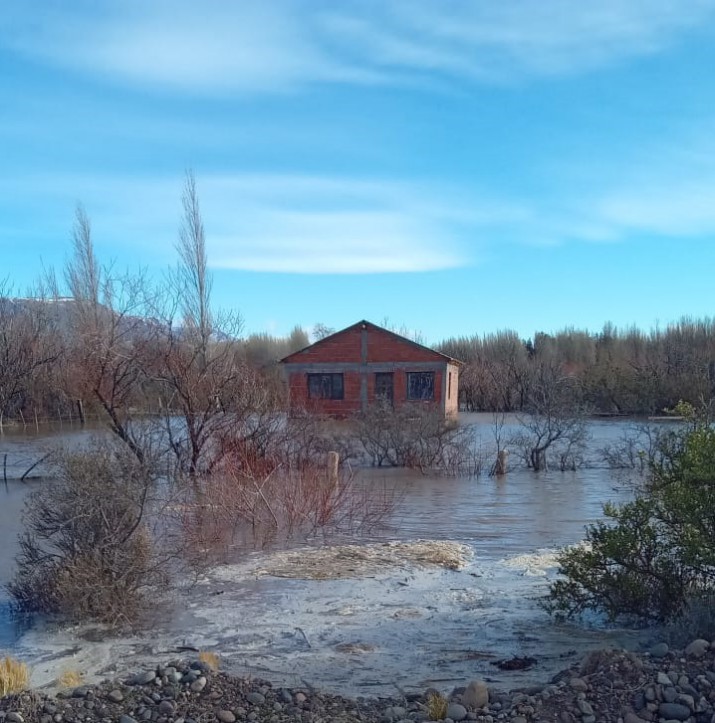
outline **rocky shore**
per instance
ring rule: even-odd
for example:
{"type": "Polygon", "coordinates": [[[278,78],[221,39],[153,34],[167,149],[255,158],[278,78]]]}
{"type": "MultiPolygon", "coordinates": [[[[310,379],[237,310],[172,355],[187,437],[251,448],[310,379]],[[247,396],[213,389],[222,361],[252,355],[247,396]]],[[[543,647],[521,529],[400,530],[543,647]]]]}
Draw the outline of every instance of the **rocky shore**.
{"type": "Polygon", "coordinates": [[[690,723],[715,723],[715,646],[705,640],[695,640],[683,650],[670,650],[664,642],[641,654],[615,650],[590,653],[581,663],[559,673],[548,685],[539,688],[506,691],[493,688],[481,680],[465,681],[465,685],[446,693],[429,689],[419,694],[395,692],[393,698],[348,698],[327,694],[309,687],[276,687],[263,680],[241,678],[214,671],[203,660],[174,660],[150,670],[143,670],[128,678],[66,690],[52,696],[33,690],[0,699],[0,723],[321,723],[423,723],[430,720],[523,723],[554,721],[561,723],[638,723],[642,721],[686,721],[690,723]]]}

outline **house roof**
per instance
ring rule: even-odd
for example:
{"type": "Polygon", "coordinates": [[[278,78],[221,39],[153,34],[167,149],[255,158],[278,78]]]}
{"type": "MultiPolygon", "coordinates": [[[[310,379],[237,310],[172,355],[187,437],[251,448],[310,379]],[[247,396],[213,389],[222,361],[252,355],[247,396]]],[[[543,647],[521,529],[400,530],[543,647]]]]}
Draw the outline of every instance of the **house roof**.
{"type": "Polygon", "coordinates": [[[356,328],[371,328],[382,332],[394,337],[402,342],[409,344],[417,348],[428,351],[448,361],[462,366],[462,362],[447,355],[405,337],[383,327],[381,327],[366,320],[361,320],[354,324],[327,336],[301,349],[294,352],[279,360],[279,363],[290,363],[292,357],[296,357],[308,349],[319,346],[325,342],[352,330],[356,328]]]}

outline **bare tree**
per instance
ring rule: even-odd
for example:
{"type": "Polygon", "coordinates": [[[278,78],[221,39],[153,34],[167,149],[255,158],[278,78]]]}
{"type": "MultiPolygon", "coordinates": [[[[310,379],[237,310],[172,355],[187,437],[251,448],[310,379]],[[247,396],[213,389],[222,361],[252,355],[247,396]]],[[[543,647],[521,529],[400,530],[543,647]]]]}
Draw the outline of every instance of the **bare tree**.
{"type": "Polygon", "coordinates": [[[17,406],[22,404],[23,399],[30,389],[34,378],[45,366],[57,359],[59,352],[45,333],[46,326],[44,322],[42,303],[38,301],[11,299],[7,290],[0,284],[0,432],[2,434],[4,418],[17,406]]]}
{"type": "Polygon", "coordinates": [[[212,279],[208,266],[205,235],[194,174],[188,171],[182,197],[183,216],[177,246],[179,265],[173,277],[174,287],[173,305],[163,313],[164,322],[163,341],[156,372],[163,394],[165,433],[180,470],[193,477],[209,472],[216,461],[216,442],[231,427],[240,427],[252,411],[260,411],[269,401],[270,395],[264,395],[259,377],[245,364],[238,338],[243,324],[237,313],[216,313],[212,308],[212,279]],[[178,309],[181,323],[176,323],[175,314],[178,309]]]}
{"type": "Polygon", "coordinates": [[[539,366],[531,388],[525,414],[518,418],[523,429],[512,438],[512,443],[521,450],[527,466],[535,471],[548,469],[547,451],[554,450],[559,452],[558,465],[562,470],[577,466],[588,437],[586,426],[585,411],[583,406],[574,402],[576,396],[572,388],[573,380],[562,373],[557,364],[550,360],[545,360],[539,366]]]}
{"type": "Polygon", "coordinates": [[[65,336],[68,353],[66,376],[67,389],[77,400],[82,416],[85,403],[96,407],[107,422],[111,431],[125,443],[140,461],[145,458],[145,451],[133,428],[130,411],[132,402],[140,398],[143,385],[147,380],[146,367],[158,343],[158,326],[146,318],[149,301],[148,284],[143,274],[116,276],[107,268],[101,267],[96,259],[89,220],[84,210],[79,206],[73,232],[73,256],[65,268],[65,278],[73,298],[68,312],[70,324],[65,336]]]}

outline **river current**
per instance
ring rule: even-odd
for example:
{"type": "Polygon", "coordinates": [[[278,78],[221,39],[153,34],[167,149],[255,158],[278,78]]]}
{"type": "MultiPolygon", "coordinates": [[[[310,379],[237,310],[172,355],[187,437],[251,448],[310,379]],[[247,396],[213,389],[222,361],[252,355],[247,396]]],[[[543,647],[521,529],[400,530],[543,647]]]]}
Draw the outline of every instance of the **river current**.
{"type": "MultiPolygon", "coordinates": [[[[544,681],[588,649],[610,644],[636,646],[644,639],[638,631],[605,628],[596,620],[556,625],[537,604],[556,572],[554,554],[559,547],[580,542],[586,525],[601,518],[604,501],[625,501],[632,493],[627,484],[615,481],[607,468],[595,465],[595,450],[620,438],[627,426],[623,421],[604,420],[588,423],[593,466],[571,472],[538,472],[514,468],[504,478],[453,479],[396,470],[373,469],[361,471],[362,478],[396,491],[400,501],[387,524],[356,540],[295,541],[264,549],[236,549],[231,560],[208,573],[196,586],[180,593],[171,609],[162,613],[149,631],[113,639],[91,626],[59,627],[36,621],[31,625],[21,624],[0,611],[0,647],[30,662],[35,685],[49,685],[65,668],[79,669],[91,680],[176,656],[178,648],[187,647],[218,652],[226,669],[293,685],[307,683],[346,694],[377,695],[433,685],[444,689],[481,676],[507,687],[544,681]],[[332,544],[374,545],[384,557],[384,544],[419,540],[447,541],[463,545],[464,563],[459,570],[408,565],[397,559],[394,566],[347,578],[318,580],[279,576],[270,571],[293,548],[330,550],[332,544]],[[492,663],[516,655],[536,657],[537,664],[529,671],[503,673],[492,663]]],[[[0,483],[0,583],[11,578],[24,497],[34,483],[9,482],[6,490],[0,483]]],[[[53,444],[79,444],[86,433],[63,430],[35,434],[9,433],[0,438],[0,463],[5,453],[21,467],[53,444]]],[[[493,446],[491,414],[464,414],[459,423],[472,425],[488,462],[493,446]]]]}

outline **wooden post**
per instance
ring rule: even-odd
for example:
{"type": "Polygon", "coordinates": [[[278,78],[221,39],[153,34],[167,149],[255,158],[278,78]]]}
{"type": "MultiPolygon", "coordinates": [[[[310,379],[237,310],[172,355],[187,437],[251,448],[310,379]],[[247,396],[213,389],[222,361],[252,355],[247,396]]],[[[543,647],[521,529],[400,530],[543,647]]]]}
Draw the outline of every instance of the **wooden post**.
{"type": "Polygon", "coordinates": [[[328,480],[331,485],[337,486],[338,482],[339,456],[338,452],[334,451],[329,451],[327,455],[327,468],[328,480]]]}
{"type": "Polygon", "coordinates": [[[77,402],[77,408],[79,416],[80,422],[83,426],[85,423],[85,417],[82,399],[78,399],[77,402]]]}
{"type": "Polygon", "coordinates": [[[34,415],[36,431],[39,432],[39,425],[37,411],[35,406],[34,411],[34,415]]]}
{"type": "Polygon", "coordinates": [[[500,450],[497,456],[497,460],[495,466],[495,474],[498,476],[502,476],[507,473],[508,465],[508,458],[509,452],[505,449],[500,450]]]}

